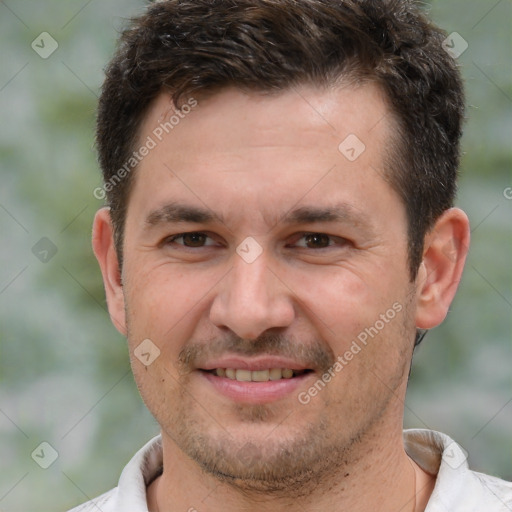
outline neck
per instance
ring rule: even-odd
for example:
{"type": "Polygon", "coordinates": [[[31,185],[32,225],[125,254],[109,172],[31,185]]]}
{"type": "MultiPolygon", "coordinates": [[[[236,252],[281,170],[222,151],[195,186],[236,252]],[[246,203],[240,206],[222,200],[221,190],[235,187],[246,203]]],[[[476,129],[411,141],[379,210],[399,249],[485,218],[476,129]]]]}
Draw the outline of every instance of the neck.
{"type": "MultiPolygon", "coordinates": [[[[408,457],[403,447],[401,426],[386,434],[378,424],[354,449],[349,461],[336,467],[314,489],[310,489],[301,498],[301,509],[305,512],[324,509],[338,511],[365,512],[369,510],[378,510],[382,512],[424,512],[436,479],[427,474],[408,457]]],[[[243,510],[250,512],[282,512],[296,505],[297,493],[291,496],[250,492],[220,481],[215,477],[204,472],[197,463],[189,458],[163,433],[162,437],[164,454],[164,473],[148,488],[148,504],[150,512],[168,512],[175,510],[210,512],[224,511],[229,512],[243,510]]]]}

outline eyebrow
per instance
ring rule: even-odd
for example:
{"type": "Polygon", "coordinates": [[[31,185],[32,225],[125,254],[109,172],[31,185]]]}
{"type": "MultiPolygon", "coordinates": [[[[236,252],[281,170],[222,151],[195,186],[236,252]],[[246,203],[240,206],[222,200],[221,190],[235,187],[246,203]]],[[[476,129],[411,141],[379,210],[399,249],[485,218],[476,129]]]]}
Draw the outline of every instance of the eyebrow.
{"type": "Polygon", "coordinates": [[[323,222],[340,222],[353,224],[358,226],[367,227],[371,224],[367,215],[357,211],[351,206],[346,204],[338,204],[331,207],[318,207],[308,206],[298,208],[286,214],[282,222],[289,224],[303,224],[323,222]]]}
{"type": "Polygon", "coordinates": [[[166,223],[188,222],[195,223],[209,223],[220,218],[207,209],[179,203],[169,203],[149,213],[146,219],[146,224],[150,227],[166,223]]]}
{"type": "MultiPolygon", "coordinates": [[[[369,217],[352,206],[344,203],[326,207],[306,206],[297,208],[285,214],[276,224],[299,224],[332,223],[338,222],[355,226],[373,232],[372,225],[369,217]]],[[[185,222],[203,224],[217,222],[225,223],[223,217],[206,208],[199,207],[176,202],[171,202],[150,212],[146,218],[146,226],[153,227],[161,224],[185,222]]]]}

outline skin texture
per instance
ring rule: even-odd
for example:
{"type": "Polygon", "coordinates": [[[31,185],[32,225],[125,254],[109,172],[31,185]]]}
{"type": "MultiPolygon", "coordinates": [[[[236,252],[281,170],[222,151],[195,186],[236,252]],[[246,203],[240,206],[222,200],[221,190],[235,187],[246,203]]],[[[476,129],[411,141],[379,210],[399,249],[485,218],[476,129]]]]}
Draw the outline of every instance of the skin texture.
{"type": "MultiPolygon", "coordinates": [[[[415,281],[410,283],[407,262],[407,225],[404,206],[384,178],[384,154],[393,134],[393,122],[381,93],[374,85],[323,90],[306,86],[271,96],[228,89],[202,100],[138,165],[127,213],[122,274],[116,258],[108,208],[97,212],[92,243],[103,273],[110,314],[118,330],[127,335],[134,375],[143,400],[162,428],[165,472],[148,489],[148,510],[288,510],[300,495],[303,510],[397,511],[424,510],[434,483],[404,452],[402,440],[403,405],[416,327],[430,329],[443,321],[460,280],[469,239],[468,218],[456,207],[445,212],[425,240],[424,258],[415,281]],[[270,354],[286,357],[298,367],[312,369],[292,392],[272,401],[235,400],[220,393],[200,370],[217,358],[235,354],[245,360],[270,354]],[[376,323],[393,305],[399,310],[306,405],[298,400],[350,347],[359,334],[376,323]],[[163,207],[168,204],[200,208],[212,214],[211,220],[173,221],[163,207]],[[285,219],[293,210],[310,208],[337,209],[343,213],[335,220],[285,219]],[[363,154],[351,162],[337,147],[352,133],[366,145],[363,154]],[[150,339],[161,354],[147,367],[133,353],[144,339],[150,339]],[[235,251],[248,236],[255,239],[262,253],[250,264],[235,251]],[[171,238],[189,232],[203,232],[207,237],[171,238]],[[303,233],[321,233],[330,237],[307,237],[303,233]]],[[[144,141],[170,112],[170,98],[163,93],[153,104],[141,128],[140,141],[144,141]]]]}

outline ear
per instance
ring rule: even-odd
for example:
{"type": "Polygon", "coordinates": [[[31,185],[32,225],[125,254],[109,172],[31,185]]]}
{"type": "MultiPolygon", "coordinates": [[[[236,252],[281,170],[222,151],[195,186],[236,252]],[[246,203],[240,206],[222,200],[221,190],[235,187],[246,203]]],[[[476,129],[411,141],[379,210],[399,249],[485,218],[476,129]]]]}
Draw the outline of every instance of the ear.
{"type": "Polygon", "coordinates": [[[93,233],[92,242],[94,253],[99,263],[102,274],[110,317],[117,330],[123,335],[127,335],[124,296],[121,275],[117,255],[114,244],[113,229],[110,212],[110,208],[106,207],[101,209],[96,213],[93,226],[93,233]]]}
{"type": "Polygon", "coordinates": [[[417,290],[416,327],[422,329],[430,329],[440,324],[445,319],[461,278],[468,250],[470,239],[469,221],[467,215],[461,210],[457,208],[451,208],[443,213],[433,228],[426,236],[423,257],[416,280],[417,290]]]}

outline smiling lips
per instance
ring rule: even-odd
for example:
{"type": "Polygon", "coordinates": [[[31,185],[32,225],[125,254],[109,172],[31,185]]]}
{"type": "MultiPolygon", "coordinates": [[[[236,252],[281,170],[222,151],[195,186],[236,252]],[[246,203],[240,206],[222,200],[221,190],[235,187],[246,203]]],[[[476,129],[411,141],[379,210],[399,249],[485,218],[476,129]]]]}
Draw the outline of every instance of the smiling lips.
{"type": "Polygon", "coordinates": [[[218,377],[225,377],[232,380],[236,380],[240,382],[262,382],[275,381],[283,379],[289,379],[303,374],[309,370],[294,370],[287,368],[282,369],[280,368],[275,368],[256,370],[243,369],[225,368],[217,368],[211,371],[212,374],[218,377]]]}
{"type": "Polygon", "coordinates": [[[206,362],[197,368],[215,390],[222,395],[236,402],[245,403],[267,403],[282,398],[293,393],[314,370],[310,367],[294,359],[269,355],[254,356],[248,358],[232,355],[227,355],[220,358],[206,362]]]}

